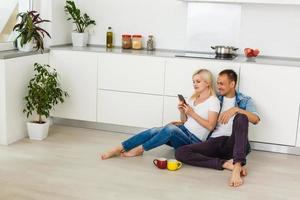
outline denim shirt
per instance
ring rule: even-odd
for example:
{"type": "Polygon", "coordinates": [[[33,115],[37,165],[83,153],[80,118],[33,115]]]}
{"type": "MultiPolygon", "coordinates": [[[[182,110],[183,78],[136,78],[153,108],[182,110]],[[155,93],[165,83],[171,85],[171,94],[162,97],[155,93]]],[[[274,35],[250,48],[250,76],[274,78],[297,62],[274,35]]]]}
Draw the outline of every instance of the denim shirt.
{"type": "MultiPolygon", "coordinates": [[[[259,115],[253,102],[252,98],[241,93],[236,91],[236,96],[235,106],[252,113],[257,115],[258,117],[259,115]]],[[[222,107],[223,99],[225,97],[218,95],[218,97],[221,103],[221,107],[222,107]]]]}

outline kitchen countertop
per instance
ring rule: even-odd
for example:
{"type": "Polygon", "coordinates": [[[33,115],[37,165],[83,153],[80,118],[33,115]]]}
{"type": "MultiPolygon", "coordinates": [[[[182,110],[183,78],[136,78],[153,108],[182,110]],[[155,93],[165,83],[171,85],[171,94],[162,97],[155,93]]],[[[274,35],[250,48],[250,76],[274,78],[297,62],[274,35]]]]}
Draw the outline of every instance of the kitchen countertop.
{"type": "MultiPolygon", "coordinates": [[[[34,55],[40,54],[40,52],[39,51],[25,52],[19,51],[15,49],[15,50],[0,51],[0,59],[9,59],[19,57],[34,55]]],[[[45,48],[44,53],[48,53],[50,50],[45,48]]]]}
{"type": "MultiPolygon", "coordinates": [[[[133,55],[149,56],[173,58],[177,55],[183,55],[186,51],[178,50],[173,50],[157,49],[154,51],[123,49],[119,47],[116,47],[112,49],[108,49],[104,46],[100,45],[90,45],[86,47],[74,47],[70,44],[66,44],[68,45],[64,45],[52,46],[50,49],[57,50],[83,51],[86,52],[110,53],[133,55]]],[[[281,66],[285,66],[300,67],[300,58],[293,58],[277,57],[263,56],[259,56],[253,61],[249,61],[244,55],[240,55],[233,60],[222,60],[214,59],[196,58],[192,58],[184,57],[190,59],[199,59],[213,61],[223,61],[230,62],[239,63],[246,64],[244,63],[255,64],[274,65],[281,66]]],[[[0,59],[7,59],[24,56],[39,54],[40,53],[35,51],[31,52],[21,52],[17,50],[11,50],[9,51],[0,51],[0,59]]],[[[44,53],[48,53],[49,49],[45,49],[44,53]]],[[[191,53],[197,53],[196,51],[191,53]]],[[[177,58],[182,58],[181,56],[177,58]]]]}
{"type": "MultiPolygon", "coordinates": [[[[133,55],[152,56],[163,57],[174,58],[176,54],[177,55],[181,55],[185,53],[187,51],[177,50],[173,50],[157,49],[154,51],[123,49],[119,47],[116,47],[112,49],[108,49],[104,46],[98,45],[90,45],[86,47],[74,47],[71,45],[61,45],[59,46],[54,46],[49,49],[58,50],[64,50],[79,51],[92,52],[109,53],[124,54],[133,55]]],[[[254,61],[250,61],[243,55],[239,55],[236,59],[232,60],[221,60],[221,61],[241,63],[257,64],[272,65],[285,66],[300,67],[300,58],[292,58],[278,57],[262,56],[258,56],[254,61]]],[[[192,59],[199,59],[213,61],[218,61],[220,60],[216,59],[194,58],[189,58],[192,59]]],[[[196,52],[191,52],[194,53],[198,53],[196,52]]]]}

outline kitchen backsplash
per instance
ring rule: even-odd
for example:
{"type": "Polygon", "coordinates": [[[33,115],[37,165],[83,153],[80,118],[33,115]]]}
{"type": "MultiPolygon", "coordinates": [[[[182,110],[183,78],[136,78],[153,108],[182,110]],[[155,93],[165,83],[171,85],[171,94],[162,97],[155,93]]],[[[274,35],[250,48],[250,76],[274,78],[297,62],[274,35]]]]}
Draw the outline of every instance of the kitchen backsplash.
{"type": "Polygon", "coordinates": [[[196,51],[207,52],[214,51],[209,47],[217,45],[239,46],[240,25],[241,13],[241,5],[233,4],[224,4],[202,3],[188,3],[187,24],[186,40],[185,49],[191,51],[196,51]]]}
{"type": "MultiPolygon", "coordinates": [[[[130,0],[126,1],[122,0],[91,0],[87,1],[81,0],[75,0],[83,11],[88,13],[90,17],[96,20],[97,24],[91,31],[90,43],[93,44],[105,45],[105,34],[108,26],[112,26],[115,34],[115,45],[121,46],[121,34],[126,33],[136,34],[136,33],[144,35],[144,45],[147,35],[153,34],[158,48],[169,49],[208,50],[211,45],[227,44],[235,46],[241,49],[247,47],[260,48],[262,55],[289,57],[300,57],[300,6],[295,6],[235,4],[212,4],[208,10],[208,3],[190,3],[174,0],[130,0]]],[[[56,32],[60,30],[58,34],[53,34],[52,44],[55,45],[70,42],[71,28],[68,32],[66,27],[70,27],[65,17],[63,9],[64,1],[58,0],[51,0],[52,7],[51,16],[52,21],[51,28],[51,32],[56,32]]]]}

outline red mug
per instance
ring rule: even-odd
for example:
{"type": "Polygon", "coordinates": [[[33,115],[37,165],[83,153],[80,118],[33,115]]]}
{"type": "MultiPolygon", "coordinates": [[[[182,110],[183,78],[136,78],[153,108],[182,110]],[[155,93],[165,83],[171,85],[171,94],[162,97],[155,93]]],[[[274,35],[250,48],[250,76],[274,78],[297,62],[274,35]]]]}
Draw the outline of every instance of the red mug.
{"type": "Polygon", "coordinates": [[[167,167],[167,159],[165,158],[157,158],[159,159],[155,159],[154,158],[153,163],[157,168],[162,169],[166,169],[167,167]]]}

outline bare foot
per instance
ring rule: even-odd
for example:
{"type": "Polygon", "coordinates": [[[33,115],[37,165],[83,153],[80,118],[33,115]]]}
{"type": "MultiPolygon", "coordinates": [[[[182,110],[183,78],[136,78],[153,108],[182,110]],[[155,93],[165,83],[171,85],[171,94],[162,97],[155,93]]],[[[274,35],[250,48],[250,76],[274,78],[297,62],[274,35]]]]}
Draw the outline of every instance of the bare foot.
{"type": "Polygon", "coordinates": [[[225,169],[232,171],[234,169],[233,160],[234,159],[229,159],[231,160],[228,160],[224,163],[222,167],[225,169]]]}
{"type": "Polygon", "coordinates": [[[241,177],[242,172],[243,174],[242,169],[242,167],[240,163],[235,163],[234,165],[234,169],[233,169],[231,178],[229,184],[230,186],[234,187],[238,187],[242,185],[243,183],[243,179],[241,177]]]}
{"type": "Polygon", "coordinates": [[[144,150],[142,146],[139,146],[135,148],[130,150],[131,151],[125,152],[124,152],[120,155],[123,157],[132,157],[139,156],[143,154],[144,150]]]}
{"type": "Polygon", "coordinates": [[[123,147],[121,146],[117,146],[119,147],[116,147],[105,153],[101,155],[101,159],[104,160],[108,159],[112,157],[119,156],[123,151],[123,147]]]}
{"type": "MultiPolygon", "coordinates": [[[[229,159],[231,160],[228,160],[224,163],[222,167],[225,169],[232,171],[233,171],[234,168],[233,159],[229,159]]],[[[245,166],[243,166],[241,172],[241,174],[239,175],[243,176],[247,176],[247,172],[245,166]]]]}

